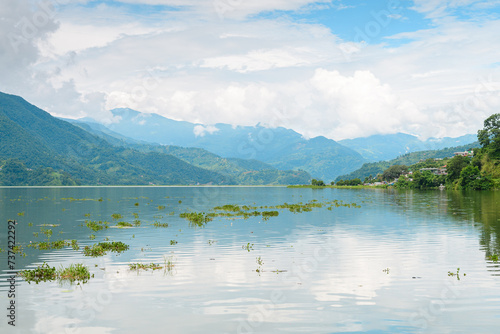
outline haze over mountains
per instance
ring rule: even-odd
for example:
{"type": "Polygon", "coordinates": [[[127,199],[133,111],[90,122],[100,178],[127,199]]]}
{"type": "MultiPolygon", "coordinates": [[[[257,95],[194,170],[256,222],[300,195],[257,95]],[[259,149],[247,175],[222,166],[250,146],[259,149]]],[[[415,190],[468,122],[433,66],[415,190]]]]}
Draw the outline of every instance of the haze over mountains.
{"type": "Polygon", "coordinates": [[[177,148],[183,155],[195,157],[208,167],[199,167],[168,153],[168,148],[162,147],[151,149],[144,147],[135,148],[125,145],[113,145],[102,137],[95,136],[81,128],[54,117],[17,96],[0,93],[0,162],[3,167],[0,173],[0,185],[28,185],[121,184],[125,185],[170,184],[301,184],[309,182],[311,176],[303,171],[281,171],[269,166],[260,165],[252,161],[230,161],[205,151],[201,152],[186,148],[177,148]]]}
{"type": "MultiPolygon", "coordinates": [[[[456,138],[429,139],[422,141],[415,136],[401,133],[385,135],[376,135],[368,137],[336,141],[322,137],[307,139],[293,130],[280,127],[268,128],[260,125],[252,126],[233,126],[226,124],[203,125],[182,121],[175,121],[156,114],[148,114],[129,109],[113,109],[116,122],[106,125],[105,131],[140,141],[160,144],[202,148],[226,158],[257,159],[279,169],[301,169],[310,173],[313,177],[332,181],[340,175],[347,174],[357,169],[367,162],[374,162],[393,159],[407,153],[424,150],[435,150],[469,144],[477,140],[477,135],[466,135],[456,138]]],[[[95,121],[82,118],[81,122],[95,121]]],[[[96,129],[96,125],[88,124],[96,129]]]]}
{"type": "Polygon", "coordinates": [[[68,184],[285,184],[306,184],[313,178],[323,179],[327,182],[334,180],[341,175],[346,175],[360,168],[364,163],[392,159],[403,154],[420,150],[439,149],[471,143],[478,139],[474,134],[456,138],[430,139],[421,142],[416,136],[404,134],[380,135],[337,142],[322,136],[308,139],[293,130],[280,127],[271,129],[261,125],[251,126],[233,126],[226,124],[204,125],[172,120],[156,114],[147,114],[129,109],[112,109],[116,122],[105,125],[90,119],[70,120],[57,119],[17,96],[0,93],[0,162],[15,158],[29,168],[53,168],[39,173],[49,182],[60,182],[62,172],[68,184]]]}

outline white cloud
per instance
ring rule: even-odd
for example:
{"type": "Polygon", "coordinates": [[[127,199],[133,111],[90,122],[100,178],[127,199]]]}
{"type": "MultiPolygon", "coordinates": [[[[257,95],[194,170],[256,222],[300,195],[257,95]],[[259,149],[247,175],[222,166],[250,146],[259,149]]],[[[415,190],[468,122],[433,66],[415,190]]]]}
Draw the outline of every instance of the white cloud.
{"type": "Polygon", "coordinates": [[[294,22],[288,18],[269,20],[250,17],[265,10],[294,10],[311,8],[319,4],[310,0],[230,1],[222,21],[215,12],[212,1],[190,0],[129,0],[121,3],[165,5],[182,8],[174,12],[167,7],[142,17],[126,8],[103,4],[81,7],[72,2],[60,7],[60,11],[39,29],[36,36],[19,46],[23,50],[18,55],[9,44],[8,34],[16,31],[16,23],[24,17],[32,17],[37,12],[27,1],[8,0],[0,3],[0,44],[1,90],[22,95],[31,102],[59,116],[80,117],[87,115],[110,122],[113,116],[105,110],[117,107],[127,107],[146,112],[156,112],[172,118],[205,124],[224,123],[247,125],[262,123],[293,128],[308,137],[322,135],[337,139],[380,133],[409,132],[424,136],[445,136],[476,132],[484,118],[499,109],[497,84],[500,78],[494,70],[499,58],[500,22],[493,19],[476,22],[466,22],[449,16],[450,10],[464,6],[480,6],[478,1],[415,1],[415,10],[438,19],[430,29],[397,34],[391,37],[391,46],[362,44],[340,39],[329,29],[318,24],[294,22]],[[490,74],[495,74],[482,92],[475,93],[490,74]]]}
{"type": "Polygon", "coordinates": [[[195,137],[204,137],[208,132],[208,134],[212,134],[220,130],[214,126],[210,125],[206,126],[200,125],[198,125],[194,127],[193,131],[195,135],[195,137]]]}

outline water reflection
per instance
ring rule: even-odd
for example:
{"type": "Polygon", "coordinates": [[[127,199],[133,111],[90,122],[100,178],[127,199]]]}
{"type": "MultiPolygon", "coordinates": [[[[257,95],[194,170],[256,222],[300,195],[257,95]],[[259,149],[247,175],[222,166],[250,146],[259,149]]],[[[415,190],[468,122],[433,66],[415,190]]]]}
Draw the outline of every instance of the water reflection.
{"type": "MultiPolygon", "coordinates": [[[[497,265],[484,257],[499,252],[497,240],[499,230],[498,193],[418,192],[412,191],[256,188],[108,188],[0,189],[0,219],[18,218],[19,243],[44,239],[45,235],[33,236],[43,223],[53,222],[53,238],[77,239],[81,247],[106,240],[122,241],[131,247],[123,253],[92,258],[70,248],[48,251],[33,251],[17,262],[18,268],[32,268],[45,261],[54,265],[84,263],[96,277],[81,287],[46,282],[36,286],[19,281],[17,301],[21,306],[18,332],[65,333],[137,333],[147,328],[150,333],[251,333],[301,332],[306,333],[359,332],[412,333],[474,332],[474,327],[493,333],[498,326],[497,311],[500,306],[500,290],[497,265]],[[359,204],[362,208],[317,208],[310,212],[295,214],[286,210],[266,221],[259,217],[225,219],[217,216],[202,228],[190,228],[188,221],[179,217],[182,212],[207,212],[213,207],[226,204],[261,205],[308,202],[312,200],[323,202],[335,200],[359,204]],[[87,213],[92,219],[112,221],[112,214],[121,214],[126,222],[141,219],[141,226],[92,231],[83,224],[87,213]],[[129,263],[164,264],[165,259],[172,261],[171,270],[130,271],[129,263]],[[468,275],[459,281],[447,273],[458,269],[468,275]],[[164,228],[154,228],[155,220],[169,225],[164,228]],[[95,240],[88,239],[91,233],[95,233],[95,240]]],[[[0,269],[5,270],[5,253],[0,253],[0,269]]],[[[1,331],[12,330],[4,323],[0,323],[1,331]]],[[[0,284],[0,294],[5,297],[5,285],[0,284]]]]}

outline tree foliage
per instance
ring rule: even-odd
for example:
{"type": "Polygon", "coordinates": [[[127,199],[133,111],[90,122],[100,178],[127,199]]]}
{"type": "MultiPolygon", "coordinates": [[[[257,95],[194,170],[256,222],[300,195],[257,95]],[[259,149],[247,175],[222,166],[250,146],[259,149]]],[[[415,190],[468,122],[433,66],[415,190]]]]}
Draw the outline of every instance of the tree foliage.
{"type": "Polygon", "coordinates": [[[382,174],[382,179],[386,181],[393,181],[391,180],[397,179],[403,174],[408,172],[408,167],[404,165],[394,165],[386,169],[382,174]]]}
{"type": "Polygon", "coordinates": [[[312,179],[311,184],[311,185],[316,186],[325,186],[325,184],[323,180],[312,179]]]}
{"type": "Polygon", "coordinates": [[[500,113],[490,115],[484,122],[484,128],[478,131],[478,139],[482,147],[489,147],[492,151],[496,151],[496,152],[500,151],[500,113]]]}
{"type": "Polygon", "coordinates": [[[470,161],[471,160],[467,157],[462,156],[458,155],[449,160],[446,168],[447,172],[447,181],[451,183],[452,182],[460,178],[460,174],[463,168],[464,168],[469,165],[470,161]]]}

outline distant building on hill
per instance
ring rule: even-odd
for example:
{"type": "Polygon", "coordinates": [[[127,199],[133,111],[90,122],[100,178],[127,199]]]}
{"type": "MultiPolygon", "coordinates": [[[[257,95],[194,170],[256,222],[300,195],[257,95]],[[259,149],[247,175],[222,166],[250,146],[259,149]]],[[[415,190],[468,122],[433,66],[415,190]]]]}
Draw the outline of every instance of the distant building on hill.
{"type": "Polygon", "coordinates": [[[419,170],[421,171],[419,172],[423,172],[428,171],[435,175],[447,175],[447,171],[446,168],[423,168],[419,170]]]}
{"type": "Polygon", "coordinates": [[[455,152],[454,155],[455,156],[474,157],[474,153],[473,149],[469,149],[469,150],[462,152],[455,152]]]}

